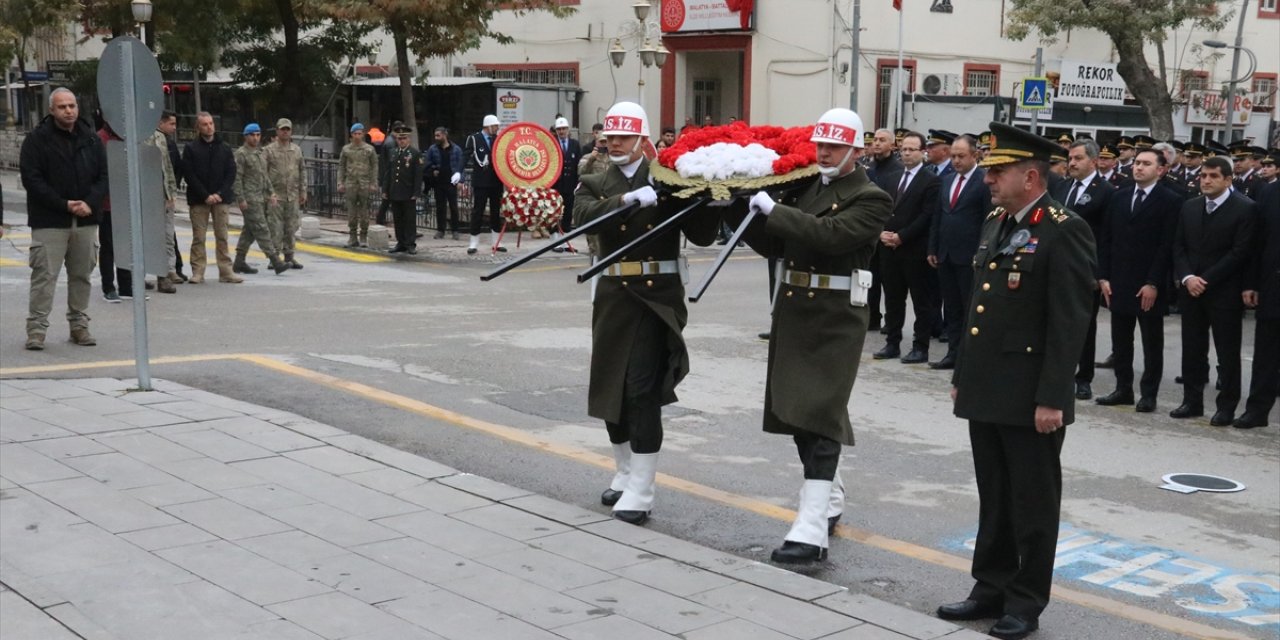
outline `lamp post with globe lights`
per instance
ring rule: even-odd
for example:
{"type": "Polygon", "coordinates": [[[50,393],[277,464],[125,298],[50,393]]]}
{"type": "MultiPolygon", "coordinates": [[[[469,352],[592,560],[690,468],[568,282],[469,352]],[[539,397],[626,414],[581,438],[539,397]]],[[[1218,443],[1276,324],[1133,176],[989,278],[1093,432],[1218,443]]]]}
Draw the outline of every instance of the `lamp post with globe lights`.
{"type": "Polygon", "coordinates": [[[1229,48],[1234,49],[1231,73],[1231,78],[1228,82],[1227,94],[1225,100],[1225,123],[1226,131],[1223,137],[1223,144],[1229,144],[1235,140],[1233,121],[1237,84],[1247,81],[1253,76],[1257,68],[1257,60],[1255,54],[1249,49],[1241,45],[1241,37],[1238,33],[1235,45],[1230,45],[1225,42],[1216,40],[1206,40],[1202,42],[1203,45],[1214,49],[1229,48]],[[1240,52],[1244,52],[1248,56],[1250,64],[1249,70],[1245,74],[1238,76],[1240,57],[1240,52]]]}
{"type": "Polygon", "coordinates": [[[139,40],[146,42],[145,32],[146,24],[152,20],[153,5],[151,0],[132,0],[131,5],[132,14],[135,22],[138,26],[139,40]]]}
{"type": "Polygon", "coordinates": [[[644,105],[645,68],[656,66],[660,68],[665,64],[670,53],[661,42],[661,29],[657,22],[647,21],[651,8],[650,0],[638,0],[632,6],[635,19],[622,22],[619,27],[619,33],[614,39],[609,51],[610,60],[616,68],[621,68],[625,61],[629,48],[624,45],[624,40],[635,40],[637,53],[641,64],[637,85],[639,104],[644,105]]]}

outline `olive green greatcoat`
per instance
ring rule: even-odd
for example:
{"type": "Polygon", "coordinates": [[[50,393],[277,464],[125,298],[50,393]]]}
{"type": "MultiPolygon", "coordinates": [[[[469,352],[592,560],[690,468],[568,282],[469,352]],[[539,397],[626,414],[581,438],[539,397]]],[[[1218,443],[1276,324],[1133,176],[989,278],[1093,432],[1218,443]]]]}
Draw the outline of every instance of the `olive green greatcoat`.
{"type": "Polygon", "coordinates": [[[1042,196],[1002,239],[1001,228],[1005,210],[997,207],[985,220],[974,262],[974,288],[951,382],[957,391],[954,415],[973,421],[1035,428],[1034,413],[1037,405],[1063,410],[1063,426],[1074,421],[1074,376],[1092,313],[1095,264],[1095,244],[1088,223],[1046,195],[1042,196]],[[1020,250],[1002,254],[1010,238],[1025,228],[1032,239],[1020,250]]]}
{"type": "MultiPolygon", "coordinates": [[[[668,326],[667,352],[668,364],[659,392],[663,405],[676,402],[675,388],[689,371],[689,359],[682,335],[688,316],[683,283],[678,273],[630,277],[601,277],[596,287],[592,321],[592,349],[588,398],[588,414],[607,422],[620,423],[624,396],[623,391],[630,350],[642,314],[653,313],[668,326]]],[[[576,192],[573,216],[575,226],[587,223],[622,205],[622,195],[650,184],[647,164],[642,164],[630,181],[615,165],[601,173],[583,176],[576,192]]],[[[625,219],[615,218],[597,232],[600,256],[607,256],[659,224],[690,203],[661,194],[658,206],[640,208],[625,219]]],[[[680,233],[673,229],[636,249],[635,255],[624,256],[624,261],[677,260],[680,254],[680,233]]],[[[682,221],[680,228],[693,244],[705,247],[714,241],[719,217],[715,209],[693,212],[682,221]]]]}
{"type": "MultiPolygon", "coordinates": [[[[764,411],[764,432],[783,434],[814,433],[850,446],[855,443],[847,406],[858,370],[869,319],[869,308],[852,306],[848,290],[809,289],[781,283],[778,288],[773,308],[764,411]]],[[[753,223],[743,237],[759,254],[781,260],[785,270],[850,277],[855,269],[868,269],[880,234],[892,211],[892,198],[870,181],[862,166],[825,186],[815,180],[796,198],[788,198],[777,204],[763,224],[753,223]]]]}

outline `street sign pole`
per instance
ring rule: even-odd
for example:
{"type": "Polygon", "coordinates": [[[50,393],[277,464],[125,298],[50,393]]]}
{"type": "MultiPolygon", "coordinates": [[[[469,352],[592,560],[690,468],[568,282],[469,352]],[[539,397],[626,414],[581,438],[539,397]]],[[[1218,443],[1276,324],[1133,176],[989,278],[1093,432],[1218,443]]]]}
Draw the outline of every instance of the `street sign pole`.
{"type": "MultiPolygon", "coordinates": [[[[141,183],[138,160],[141,138],[136,109],[127,108],[124,114],[127,165],[129,174],[130,206],[129,216],[132,232],[132,278],[135,354],[139,388],[143,390],[151,390],[146,304],[145,273],[143,254],[142,229],[141,183]]],[[[136,90],[134,72],[134,47],[124,47],[122,77],[124,94],[131,103],[136,90]]]]}
{"type": "MultiPolygon", "coordinates": [[[[1043,51],[1041,47],[1037,47],[1035,61],[1034,76],[1038,77],[1042,77],[1042,53],[1043,51]]],[[[1039,135],[1038,122],[1039,110],[1033,110],[1031,116],[1031,122],[1030,127],[1033,134],[1039,135]]]]}

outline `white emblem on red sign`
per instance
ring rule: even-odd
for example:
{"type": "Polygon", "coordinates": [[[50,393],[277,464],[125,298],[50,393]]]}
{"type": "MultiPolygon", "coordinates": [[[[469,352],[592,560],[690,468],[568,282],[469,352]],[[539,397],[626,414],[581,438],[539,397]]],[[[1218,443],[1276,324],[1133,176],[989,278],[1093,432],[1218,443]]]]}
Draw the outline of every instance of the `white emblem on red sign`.
{"type": "Polygon", "coordinates": [[[638,135],[641,131],[641,120],[638,118],[622,116],[610,116],[606,118],[604,125],[606,131],[624,131],[631,132],[638,135]]]}
{"type": "Polygon", "coordinates": [[[820,123],[815,126],[814,137],[838,140],[845,144],[852,145],[856,137],[857,133],[855,130],[837,125],[824,123],[820,123]]]}

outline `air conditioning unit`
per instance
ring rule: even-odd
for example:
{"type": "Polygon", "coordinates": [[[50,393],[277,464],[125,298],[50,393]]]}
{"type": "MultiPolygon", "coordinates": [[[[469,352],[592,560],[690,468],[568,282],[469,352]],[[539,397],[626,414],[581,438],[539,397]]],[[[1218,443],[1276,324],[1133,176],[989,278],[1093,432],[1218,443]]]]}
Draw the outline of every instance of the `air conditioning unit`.
{"type": "Polygon", "coordinates": [[[921,87],[924,94],[929,95],[962,95],[963,89],[960,74],[948,73],[943,73],[939,74],[927,74],[923,76],[921,87]]]}

